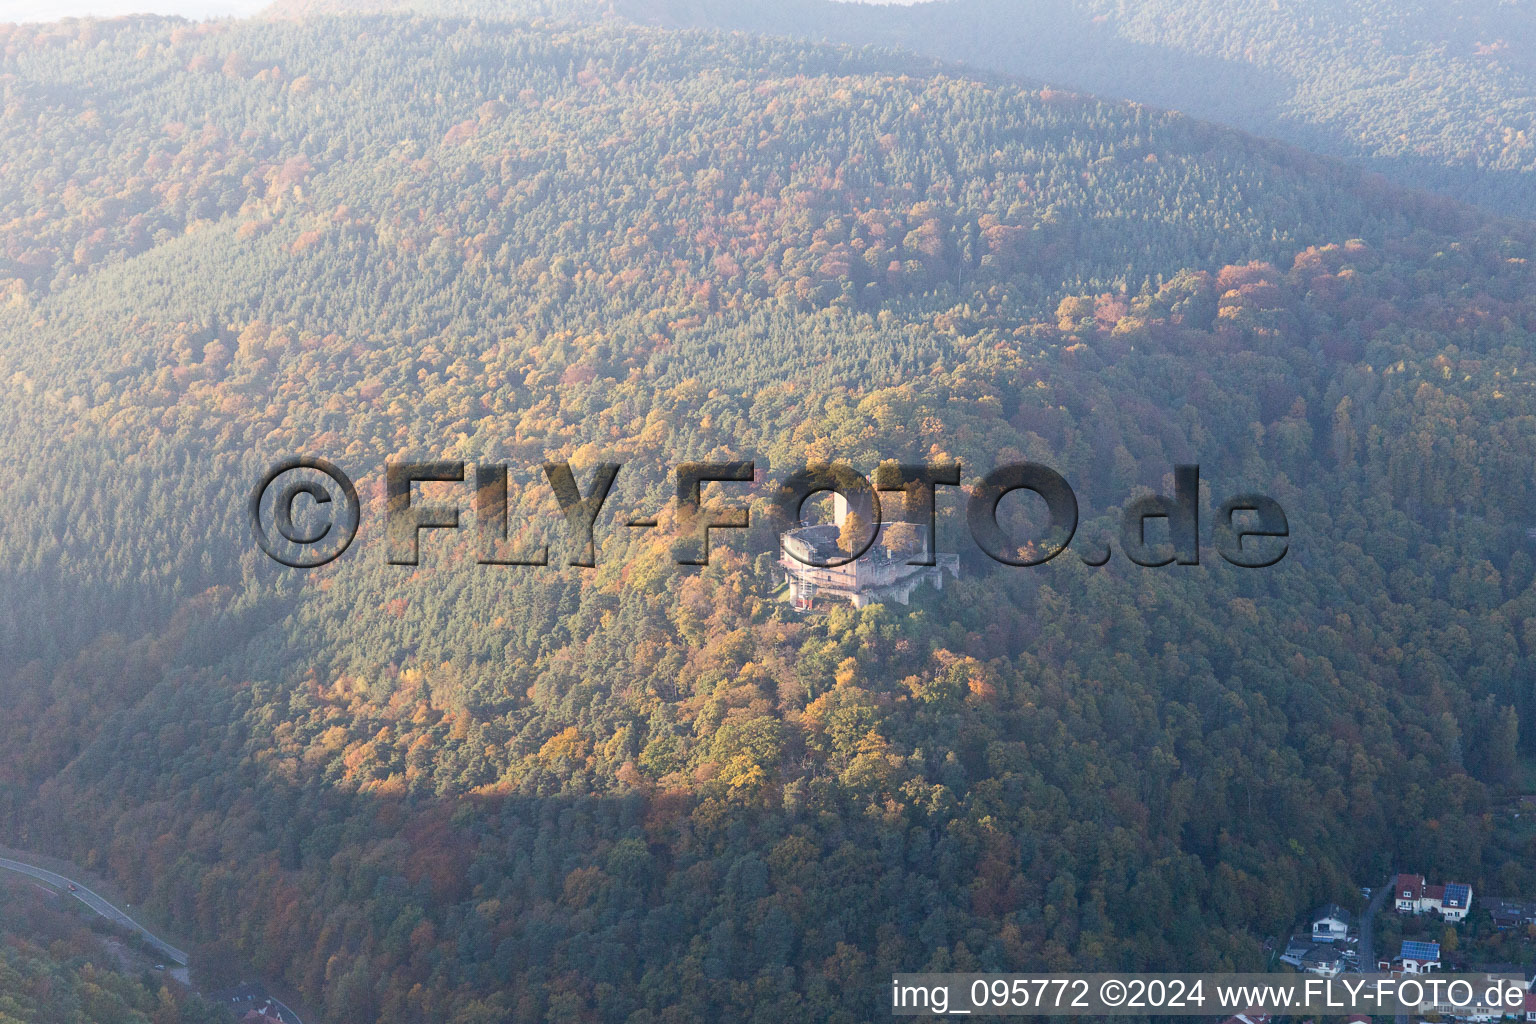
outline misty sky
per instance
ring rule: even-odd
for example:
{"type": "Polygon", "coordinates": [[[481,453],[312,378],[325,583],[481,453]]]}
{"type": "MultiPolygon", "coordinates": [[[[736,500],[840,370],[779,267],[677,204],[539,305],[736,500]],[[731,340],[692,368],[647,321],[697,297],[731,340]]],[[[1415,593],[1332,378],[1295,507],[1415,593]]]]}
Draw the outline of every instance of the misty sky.
{"type": "Polygon", "coordinates": [[[174,14],[192,18],[201,18],[250,15],[267,5],[271,0],[0,0],[0,23],[49,21],[67,17],[110,17],[136,13],[174,14]]]}
{"type": "MultiPolygon", "coordinates": [[[[270,0],[0,0],[0,23],[49,21],[67,17],[112,17],[135,13],[153,13],[198,18],[251,15],[269,4],[270,0]]],[[[910,3],[914,0],[857,0],[857,2],[892,3],[910,3]]]]}
{"type": "MultiPolygon", "coordinates": [[[[49,21],[67,17],[110,17],[136,13],[153,13],[198,18],[251,15],[267,5],[271,0],[0,0],[0,23],[49,21]]],[[[914,0],[858,0],[858,2],[891,3],[910,3],[914,0]]]]}

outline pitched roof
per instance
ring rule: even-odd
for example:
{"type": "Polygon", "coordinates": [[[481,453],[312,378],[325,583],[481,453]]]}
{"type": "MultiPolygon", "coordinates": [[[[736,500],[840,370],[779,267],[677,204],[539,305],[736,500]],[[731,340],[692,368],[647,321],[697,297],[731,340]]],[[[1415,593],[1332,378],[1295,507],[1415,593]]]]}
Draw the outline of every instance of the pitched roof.
{"type": "Polygon", "coordinates": [[[1311,947],[1302,957],[1303,963],[1310,963],[1322,965],[1338,963],[1342,958],[1342,954],[1333,946],[1326,944],[1319,944],[1311,947]]]}
{"type": "Polygon", "coordinates": [[[1465,908],[1469,907],[1471,896],[1471,889],[1469,885],[1458,883],[1447,883],[1444,887],[1443,905],[1455,908],[1465,908]]]}
{"type": "Polygon", "coordinates": [[[1536,920],[1536,901],[1526,901],[1492,897],[1483,897],[1482,902],[1495,918],[1530,919],[1536,920]]]}
{"type": "Polygon", "coordinates": [[[1417,899],[1423,895],[1424,879],[1422,875],[1398,874],[1394,881],[1394,889],[1396,898],[1405,898],[1405,893],[1409,894],[1406,898],[1417,899]]]}
{"type": "Polygon", "coordinates": [[[1326,918],[1334,918],[1347,925],[1352,921],[1351,913],[1338,904],[1330,903],[1318,908],[1312,915],[1312,920],[1314,924],[1326,918]]]}
{"type": "Polygon", "coordinates": [[[1411,940],[1403,940],[1400,955],[1405,960],[1409,959],[1422,962],[1440,959],[1440,946],[1438,942],[1430,942],[1411,940]]]}

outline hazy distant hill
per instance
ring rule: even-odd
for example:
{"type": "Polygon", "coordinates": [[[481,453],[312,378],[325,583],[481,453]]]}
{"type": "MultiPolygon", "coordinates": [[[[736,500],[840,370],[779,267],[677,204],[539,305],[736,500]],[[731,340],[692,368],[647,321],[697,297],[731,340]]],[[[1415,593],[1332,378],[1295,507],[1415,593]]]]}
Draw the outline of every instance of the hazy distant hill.
{"type": "Polygon", "coordinates": [[[1177,115],[979,76],[900,54],[629,25],[358,16],[199,25],[153,18],[0,29],[0,548],[0,821],[7,842],[78,859],[201,942],[193,964],[285,980],[333,1022],[868,1020],[883,1016],[884,978],[895,970],[1257,968],[1264,938],[1398,864],[1511,892],[1536,887],[1531,842],[1491,810],[1520,788],[1536,721],[1536,569],[1528,542],[1536,435],[1536,239],[1529,230],[1297,150],[1177,115]],[[903,605],[793,613],[775,579],[770,482],[822,458],[960,460],[968,486],[999,462],[1032,458],[1066,472],[1083,506],[1083,543],[1114,539],[1118,507],[1189,460],[1201,463],[1205,523],[1225,495],[1257,488],[1291,515],[1293,553],[1271,571],[1238,571],[1206,550],[1198,568],[1089,567],[1073,552],[1043,569],[1003,569],[975,550],[957,492],[941,503],[942,545],[961,554],[962,580],[903,605]],[[469,532],[425,537],[419,568],[384,564],[381,469],[405,456],[513,464],[510,521],[553,544],[547,570],[478,566],[469,532]],[[358,545],[314,574],[280,570],[257,552],[244,516],[248,490],[271,461],[293,452],[327,456],[355,474],[365,507],[358,545]],[[764,479],[740,490],[757,529],[721,538],[709,568],[678,568],[670,540],[671,466],[688,458],[755,458],[764,479]],[[548,458],[624,463],[598,531],[599,568],[568,569],[559,510],[537,467],[548,458]],[[662,510],[662,529],[623,525],[662,510]]]}
{"type": "MultiPolygon", "coordinates": [[[[1526,0],[1289,0],[1261,3],[1220,0],[944,0],[906,5],[810,0],[749,4],[726,0],[614,0],[613,5],[579,4],[570,9],[596,18],[611,10],[645,23],[713,27],[894,47],[1064,87],[1166,107],[1289,141],[1321,153],[1357,159],[1403,184],[1432,189],[1509,215],[1536,217],[1536,5],[1526,0]]],[[[451,0],[448,6],[412,4],[411,0],[282,0],[277,10],[432,9],[496,17],[531,6],[516,0],[451,0]]]]}
{"type": "Polygon", "coordinates": [[[770,4],[741,4],[723,0],[618,0],[619,10],[645,21],[723,27],[892,46],[1105,95],[1169,107],[1296,143],[1315,151],[1358,159],[1394,179],[1528,218],[1536,213],[1536,4],[1514,0],[1279,0],[1263,4],[1225,0],[941,0],[907,6],[799,0],[770,4]]]}

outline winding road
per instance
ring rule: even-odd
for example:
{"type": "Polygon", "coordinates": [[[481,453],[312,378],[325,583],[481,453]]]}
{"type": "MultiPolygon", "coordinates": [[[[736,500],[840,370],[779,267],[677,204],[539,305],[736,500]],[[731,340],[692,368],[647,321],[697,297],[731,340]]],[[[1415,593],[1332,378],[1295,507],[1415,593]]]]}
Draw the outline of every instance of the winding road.
{"type": "Polygon", "coordinates": [[[24,874],[49,884],[79,900],[101,916],[141,936],[147,944],[171,961],[185,968],[189,961],[188,954],[162,940],[117,907],[82,884],[50,871],[22,862],[0,857],[0,868],[24,874]]]}
{"type": "MultiPolygon", "coordinates": [[[[49,870],[21,861],[0,857],[0,868],[29,876],[56,888],[60,893],[73,896],[99,915],[140,936],[145,943],[178,967],[169,973],[181,983],[190,986],[188,970],[189,957],[186,952],[165,942],[113,904],[81,883],[49,870]]],[[[270,1001],[279,1012],[285,1024],[303,1024],[297,1014],[279,1000],[263,992],[263,1001],[270,1001]]]]}

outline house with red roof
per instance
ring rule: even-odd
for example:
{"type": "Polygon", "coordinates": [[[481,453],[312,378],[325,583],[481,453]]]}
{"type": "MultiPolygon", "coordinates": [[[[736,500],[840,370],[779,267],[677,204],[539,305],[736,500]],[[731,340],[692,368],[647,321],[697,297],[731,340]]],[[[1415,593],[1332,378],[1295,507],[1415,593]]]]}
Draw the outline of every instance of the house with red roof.
{"type": "Polygon", "coordinates": [[[1399,874],[1394,881],[1394,894],[1395,906],[1398,912],[1419,914],[1433,912],[1438,913],[1448,922],[1457,923],[1465,919],[1470,910],[1472,899],[1472,889],[1470,885],[1459,883],[1447,883],[1443,885],[1428,885],[1423,875],[1399,874]]]}

